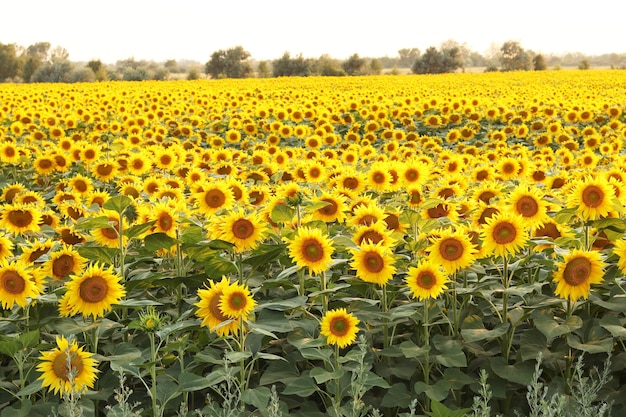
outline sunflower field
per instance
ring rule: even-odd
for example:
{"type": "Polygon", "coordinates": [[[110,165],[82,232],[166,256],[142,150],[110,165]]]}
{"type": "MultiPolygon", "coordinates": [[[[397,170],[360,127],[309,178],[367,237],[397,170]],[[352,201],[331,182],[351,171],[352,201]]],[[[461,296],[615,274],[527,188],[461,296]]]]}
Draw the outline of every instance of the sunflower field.
{"type": "Polygon", "coordinates": [[[626,416],[626,71],[601,70],[471,74],[63,84],[0,85],[0,417],[385,416],[626,416]]]}

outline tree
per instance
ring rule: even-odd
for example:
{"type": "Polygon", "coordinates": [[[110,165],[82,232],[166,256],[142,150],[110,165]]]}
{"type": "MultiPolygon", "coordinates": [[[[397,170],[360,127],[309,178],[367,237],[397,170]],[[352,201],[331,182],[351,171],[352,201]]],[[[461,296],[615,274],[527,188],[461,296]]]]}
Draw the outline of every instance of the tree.
{"type": "Polygon", "coordinates": [[[65,48],[58,46],[57,45],[50,53],[50,62],[68,61],[69,59],[69,53],[65,48]]]}
{"type": "Polygon", "coordinates": [[[73,68],[70,62],[66,60],[46,63],[38,67],[32,75],[29,81],[33,82],[64,83],[69,82],[73,68]]]}
{"type": "Polygon", "coordinates": [[[309,76],[313,71],[314,62],[312,60],[306,59],[300,54],[295,58],[292,59],[289,52],[285,52],[282,57],[272,62],[273,73],[274,77],[287,76],[309,76]]]}
{"type": "Polygon", "coordinates": [[[420,50],[417,48],[403,48],[398,51],[399,59],[397,66],[404,68],[411,68],[417,59],[420,55],[420,50]]]}
{"type": "Polygon", "coordinates": [[[500,60],[502,71],[511,71],[530,70],[532,63],[530,56],[521,46],[518,41],[506,41],[500,49],[501,55],[500,60]]]}
{"type": "Polygon", "coordinates": [[[453,47],[448,49],[438,50],[433,45],[425,51],[425,53],[416,60],[411,69],[414,74],[436,74],[453,72],[462,67],[463,63],[459,48],[453,47]]]}
{"type": "Polygon", "coordinates": [[[4,82],[2,81],[13,78],[17,76],[20,68],[20,61],[18,57],[16,48],[14,44],[4,44],[0,43],[0,82],[4,82]]]}
{"type": "Polygon", "coordinates": [[[327,54],[322,54],[318,59],[316,65],[316,73],[322,76],[342,76],[346,74],[336,59],[334,59],[327,54]]]}
{"type": "Polygon", "coordinates": [[[540,71],[545,70],[547,69],[547,65],[544,56],[540,54],[538,54],[533,57],[533,69],[536,71],[540,71]]]}
{"type": "Polygon", "coordinates": [[[46,42],[39,42],[27,47],[25,55],[25,60],[22,71],[22,77],[26,82],[30,82],[31,78],[38,68],[49,61],[49,55],[50,43],[46,42]]]}
{"type": "Polygon", "coordinates": [[[257,77],[260,78],[267,78],[271,76],[271,73],[268,61],[263,60],[258,63],[257,68],[257,77]]]}
{"type": "Polygon", "coordinates": [[[223,77],[230,78],[244,78],[249,77],[252,73],[252,68],[248,60],[250,53],[244,50],[242,46],[237,46],[226,50],[219,50],[213,53],[210,59],[205,65],[205,73],[210,74],[212,78],[219,78],[223,77]]]}
{"type": "Polygon", "coordinates": [[[582,70],[586,70],[590,69],[590,63],[588,59],[584,59],[579,63],[578,68],[578,69],[582,70]]]}
{"type": "Polygon", "coordinates": [[[370,61],[369,70],[370,73],[376,75],[380,75],[382,72],[382,65],[380,61],[380,60],[374,58],[370,61]]]}
{"type": "Polygon", "coordinates": [[[365,64],[365,60],[359,57],[359,55],[355,53],[355,54],[351,55],[347,60],[343,62],[342,67],[345,72],[349,75],[359,75],[361,72],[365,64]]]}
{"type": "Polygon", "coordinates": [[[177,61],[173,59],[169,59],[164,62],[163,66],[167,69],[169,73],[179,73],[180,71],[177,61]]]}

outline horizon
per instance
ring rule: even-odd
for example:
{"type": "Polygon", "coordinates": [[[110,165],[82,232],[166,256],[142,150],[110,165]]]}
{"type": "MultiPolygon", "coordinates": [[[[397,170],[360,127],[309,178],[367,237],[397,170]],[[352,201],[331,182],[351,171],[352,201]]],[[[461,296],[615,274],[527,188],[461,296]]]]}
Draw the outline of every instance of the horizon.
{"type": "Polygon", "coordinates": [[[583,13],[574,7],[532,0],[511,11],[503,10],[501,1],[479,0],[470,5],[460,0],[448,0],[444,15],[428,16],[440,12],[439,8],[417,1],[389,0],[382,10],[354,1],[336,2],[321,0],[305,12],[294,11],[293,3],[285,0],[269,0],[262,3],[243,0],[236,4],[198,3],[191,0],[180,0],[175,3],[164,0],[136,0],[129,2],[110,0],[104,7],[88,10],[84,1],[72,0],[47,1],[35,0],[3,5],[4,16],[11,16],[0,28],[0,42],[27,47],[37,42],[49,42],[52,48],[59,46],[66,49],[72,62],[86,62],[97,59],[108,65],[127,59],[163,62],[171,59],[207,62],[213,52],[241,45],[257,61],[278,59],[286,52],[308,58],[317,58],[325,53],[340,61],[356,53],[363,58],[395,57],[401,48],[417,48],[422,52],[431,46],[439,47],[443,41],[453,40],[482,55],[510,40],[519,42],[524,49],[545,55],[581,54],[591,56],[626,52],[618,32],[621,25],[619,13],[604,13],[612,8],[609,0],[600,0],[583,13]]]}

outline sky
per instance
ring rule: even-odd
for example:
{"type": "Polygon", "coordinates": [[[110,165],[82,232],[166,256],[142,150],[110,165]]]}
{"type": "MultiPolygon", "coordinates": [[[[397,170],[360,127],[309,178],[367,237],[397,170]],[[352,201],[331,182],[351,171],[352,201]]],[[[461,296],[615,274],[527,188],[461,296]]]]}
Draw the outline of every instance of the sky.
{"type": "Polygon", "coordinates": [[[442,42],[452,39],[482,54],[508,40],[518,41],[523,48],[545,54],[579,52],[589,55],[626,52],[622,34],[623,18],[617,7],[618,0],[573,1],[539,0],[510,1],[506,0],[358,0],[318,0],[305,2],[296,0],[98,0],[22,0],[2,3],[0,26],[0,43],[27,46],[41,41],[65,48],[71,61],[85,61],[97,59],[110,64],[130,58],[160,62],[170,59],[206,62],[215,51],[241,45],[255,60],[272,60],[281,57],[284,52],[316,58],[324,54],[342,60],[357,52],[362,57],[395,57],[401,48],[418,48],[423,52],[430,46],[439,47],[442,42]]]}

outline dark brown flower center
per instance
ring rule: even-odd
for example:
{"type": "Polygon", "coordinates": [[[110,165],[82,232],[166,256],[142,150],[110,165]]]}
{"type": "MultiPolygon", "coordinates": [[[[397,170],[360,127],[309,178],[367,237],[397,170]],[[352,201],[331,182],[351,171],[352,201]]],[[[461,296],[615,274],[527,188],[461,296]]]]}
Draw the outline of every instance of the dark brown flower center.
{"type": "Polygon", "coordinates": [[[250,220],[244,219],[237,219],[232,226],[232,232],[235,237],[239,239],[246,239],[253,235],[254,231],[254,226],[250,220]]]}
{"type": "Polygon", "coordinates": [[[356,178],[352,177],[348,177],[343,180],[343,185],[346,189],[350,189],[352,190],[357,189],[359,185],[359,180],[356,178]]]}
{"type": "Polygon", "coordinates": [[[494,240],[497,244],[506,244],[510,243],[514,241],[517,235],[517,229],[511,222],[504,221],[495,225],[492,236],[494,240]]]}
{"type": "Polygon", "coordinates": [[[397,230],[400,228],[400,224],[398,216],[392,213],[386,213],[386,215],[384,219],[383,219],[386,224],[387,229],[390,230],[397,230]]]}
{"type": "Polygon", "coordinates": [[[593,208],[600,206],[604,202],[605,195],[602,189],[597,186],[593,185],[589,185],[583,190],[582,195],[582,201],[585,206],[593,208]]]}
{"type": "Polygon", "coordinates": [[[161,213],[158,217],[157,221],[161,230],[169,231],[173,226],[174,225],[174,221],[172,217],[169,213],[161,213]]]}
{"type": "Polygon", "coordinates": [[[359,225],[362,225],[369,226],[376,222],[379,219],[375,216],[370,214],[367,214],[360,218],[360,219],[358,222],[359,225]]]}
{"type": "Polygon", "coordinates": [[[27,210],[21,210],[13,210],[9,212],[8,217],[9,222],[13,225],[20,228],[24,228],[30,226],[33,221],[33,216],[31,212],[27,210]]]}
{"type": "Polygon", "coordinates": [[[448,261],[454,261],[460,258],[463,254],[464,248],[461,242],[454,238],[447,238],[440,243],[439,251],[442,258],[448,261]]]}
{"type": "Polygon", "coordinates": [[[67,276],[73,269],[75,264],[74,259],[71,255],[63,254],[53,261],[52,266],[52,271],[54,276],[60,278],[67,276]]]}
{"type": "Polygon", "coordinates": [[[52,365],[52,369],[57,378],[61,379],[68,382],[70,370],[74,373],[74,380],[82,373],[84,366],[81,358],[77,354],[73,354],[68,367],[68,355],[64,352],[59,352],[53,360],[52,365]]]}
{"type": "Polygon", "coordinates": [[[432,288],[436,283],[436,278],[432,272],[430,271],[422,271],[417,275],[416,280],[416,284],[421,288],[428,290],[432,288]]]}
{"type": "Polygon", "coordinates": [[[25,279],[21,275],[15,271],[8,270],[3,273],[1,280],[2,286],[7,293],[14,294],[22,294],[25,289],[26,285],[25,279]]]}
{"type": "Polygon", "coordinates": [[[376,244],[383,240],[384,238],[381,234],[374,230],[367,230],[362,234],[358,240],[358,244],[360,245],[364,242],[368,242],[368,241],[374,244],[376,244]]]}
{"type": "Polygon", "coordinates": [[[429,218],[434,219],[444,217],[448,215],[449,211],[443,204],[439,204],[436,206],[428,209],[427,212],[429,218]]]}
{"type": "Polygon", "coordinates": [[[552,239],[556,239],[562,236],[558,229],[556,225],[552,223],[547,223],[537,229],[535,233],[537,237],[548,237],[552,239]]]}
{"type": "Polygon", "coordinates": [[[587,258],[583,257],[579,257],[573,259],[568,262],[564,270],[563,274],[563,278],[568,285],[573,286],[577,286],[582,284],[587,281],[591,273],[591,262],[587,258]]]}
{"type": "Polygon", "coordinates": [[[533,197],[529,196],[523,196],[517,201],[516,206],[516,211],[524,217],[532,217],[536,215],[539,211],[539,207],[537,201],[533,197]]]}
{"type": "Polygon", "coordinates": [[[369,251],[364,256],[364,263],[363,261],[365,267],[368,271],[373,273],[377,273],[381,272],[384,268],[385,262],[383,258],[379,253],[373,251],[369,251]]]}
{"type": "Polygon", "coordinates": [[[324,255],[324,249],[321,243],[316,239],[306,239],[302,246],[302,254],[306,261],[311,262],[316,262],[322,259],[324,255]]]}
{"type": "Polygon", "coordinates": [[[336,201],[330,198],[325,198],[321,200],[329,204],[325,206],[320,209],[319,210],[320,213],[327,216],[331,216],[335,215],[338,211],[338,205],[336,201]]]}
{"type": "Polygon", "coordinates": [[[108,285],[106,281],[103,277],[95,275],[97,276],[87,277],[80,285],[79,293],[82,300],[86,302],[93,303],[97,303],[103,300],[106,296],[108,292],[108,285]]]}
{"type": "Polygon", "coordinates": [[[499,213],[499,209],[492,207],[486,207],[481,214],[478,220],[478,223],[482,225],[486,224],[486,220],[494,215],[499,213]]]}
{"type": "Polygon", "coordinates": [[[343,317],[334,317],[331,321],[329,325],[330,332],[335,336],[341,337],[346,335],[350,329],[349,322],[343,317]]]}
{"type": "Polygon", "coordinates": [[[217,189],[210,189],[205,195],[204,201],[209,207],[214,208],[218,208],[224,205],[225,201],[226,201],[226,197],[222,191],[217,189]]]}
{"type": "Polygon", "coordinates": [[[211,299],[209,303],[209,308],[213,316],[218,320],[223,322],[224,321],[228,320],[228,317],[224,315],[222,311],[219,306],[220,299],[222,294],[221,290],[215,294],[211,299]]]}
{"type": "Polygon", "coordinates": [[[238,311],[244,309],[247,303],[247,300],[246,295],[240,292],[237,292],[229,295],[228,302],[229,308],[232,310],[238,311]]]}

